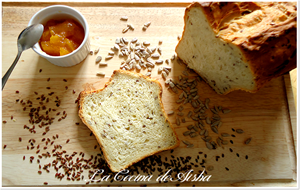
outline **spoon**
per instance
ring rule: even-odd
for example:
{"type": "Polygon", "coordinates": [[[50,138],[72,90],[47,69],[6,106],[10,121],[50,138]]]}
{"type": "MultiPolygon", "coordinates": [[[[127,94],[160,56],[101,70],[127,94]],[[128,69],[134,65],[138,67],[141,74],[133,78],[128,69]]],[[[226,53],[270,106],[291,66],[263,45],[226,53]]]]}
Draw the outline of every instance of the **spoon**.
{"type": "Polygon", "coordinates": [[[39,40],[41,38],[44,28],[42,24],[35,24],[26,28],[22,31],[18,37],[17,43],[18,49],[18,53],[14,61],[11,66],[6,73],[2,78],[2,91],[10,75],[17,63],[23,51],[33,47],[39,40]]]}

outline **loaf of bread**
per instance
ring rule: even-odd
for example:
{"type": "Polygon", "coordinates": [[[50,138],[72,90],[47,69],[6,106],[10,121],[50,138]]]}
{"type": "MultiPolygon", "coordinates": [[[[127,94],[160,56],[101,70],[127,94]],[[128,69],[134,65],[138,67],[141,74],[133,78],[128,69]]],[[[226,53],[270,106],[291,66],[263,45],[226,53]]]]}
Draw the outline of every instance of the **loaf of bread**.
{"type": "Polygon", "coordinates": [[[146,157],[162,151],[176,148],[180,143],[172,125],[167,116],[164,110],[161,98],[162,92],[162,88],[159,82],[138,73],[120,70],[115,70],[110,80],[103,89],[92,91],[81,91],[79,98],[79,115],[84,124],[92,131],[100,145],[106,160],[110,168],[114,172],[118,172],[141,160],[146,157]]]}
{"type": "Polygon", "coordinates": [[[255,92],[272,79],[288,72],[296,67],[296,55],[297,1],[293,2],[210,2],[197,2],[193,3],[186,8],[184,18],[184,30],[181,38],[176,47],[177,56],[190,68],[197,72],[218,94],[226,94],[234,90],[244,90],[250,92],[255,92]]]}

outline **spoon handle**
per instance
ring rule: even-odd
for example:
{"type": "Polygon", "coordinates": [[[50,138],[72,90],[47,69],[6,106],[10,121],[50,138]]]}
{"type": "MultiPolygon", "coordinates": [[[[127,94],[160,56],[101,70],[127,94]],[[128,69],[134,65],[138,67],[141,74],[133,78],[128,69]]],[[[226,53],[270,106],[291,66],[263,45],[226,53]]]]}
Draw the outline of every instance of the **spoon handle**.
{"type": "Polygon", "coordinates": [[[9,77],[17,63],[22,53],[22,51],[18,51],[18,53],[13,63],[10,67],[8,71],[6,73],[2,78],[2,91],[9,77]]]}

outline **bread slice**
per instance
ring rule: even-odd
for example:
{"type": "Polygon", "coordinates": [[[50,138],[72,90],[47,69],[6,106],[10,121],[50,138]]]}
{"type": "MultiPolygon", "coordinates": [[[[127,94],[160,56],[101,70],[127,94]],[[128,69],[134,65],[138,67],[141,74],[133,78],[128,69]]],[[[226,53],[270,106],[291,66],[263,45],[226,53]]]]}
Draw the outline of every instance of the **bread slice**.
{"type": "Polygon", "coordinates": [[[286,73],[296,67],[296,45],[297,11],[296,2],[213,2],[195,2],[188,6],[185,11],[184,20],[185,24],[182,36],[175,50],[178,56],[187,66],[195,71],[219,94],[226,94],[234,90],[243,90],[251,92],[255,92],[269,81],[274,78],[286,73]]]}
{"type": "Polygon", "coordinates": [[[180,143],[172,125],[167,116],[164,110],[161,98],[162,94],[162,88],[159,82],[137,73],[121,70],[115,70],[110,80],[103,89],[92,91],[81,91],[79,99],[79,115],[84,124],[92,131],[100,145],[106,160],[110,168],[114,172],[118,172],[141,160],[146,157],[162,151],[176,148],[180,143]]]}

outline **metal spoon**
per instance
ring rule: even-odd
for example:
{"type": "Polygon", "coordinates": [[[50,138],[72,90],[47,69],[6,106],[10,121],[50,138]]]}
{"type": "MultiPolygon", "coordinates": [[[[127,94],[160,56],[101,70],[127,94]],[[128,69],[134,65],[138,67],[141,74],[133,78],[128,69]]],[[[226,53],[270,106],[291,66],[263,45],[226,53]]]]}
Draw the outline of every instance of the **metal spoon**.
{"type": "Polygon", "coordinates": [[[13,63],[9,69],[6,73],[2,78],[2,91],[10,75],[18,61],[23,51],[28,49],[32,47],[38,42],[42,35],[44,28],[42,24],[35,24],[26,28],[22,31],[18,37],[17,45],[18,47],[18,53],[13,63]]]}

